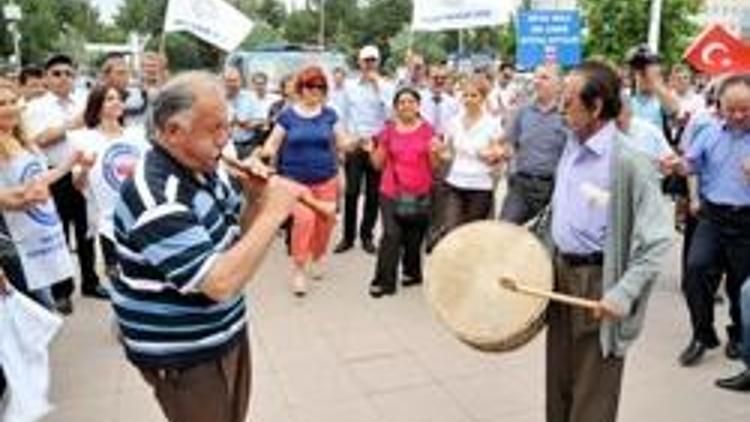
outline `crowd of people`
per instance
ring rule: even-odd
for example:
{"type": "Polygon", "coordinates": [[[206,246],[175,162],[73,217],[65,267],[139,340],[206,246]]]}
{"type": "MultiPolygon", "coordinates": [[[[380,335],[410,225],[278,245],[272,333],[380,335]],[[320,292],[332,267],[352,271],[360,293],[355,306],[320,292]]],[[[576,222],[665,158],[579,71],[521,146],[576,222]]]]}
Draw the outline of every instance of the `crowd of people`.
{"type": "Polygon", "coordinates": [[[401,78],[384,75],[377,46],[365,46],[358,52],[356,71],[308,66],[280,79],[278,90],[270,89],[267,75],[227,66],[218,75],[190,71],[170,78],[164,56],[146,52],[136,79],[125,56],[109,54],[93,87],[84,92],[75,90],[76,64],[71,57],[56,53],[40,68],[30,66],[0,82],[0,202],[4,251],[0,256],[5,281],[50,310],[65,315],[73,312],[74,278],[79,278],[83,297],[112,301],[118,333],[129,359],[152,388],[167,419],[174,421],[243,421],[247,412],[251,373],[243,292],[278,233],[285,235],[292,271],[289,283],[292,294],[304,298],[312,281],[326,277],[327,254],[348,254],[359,240],[363,252],[376,256],[367,293],[375,300],[423,282],[422,259],[449,232],[471,221],[496,219],[530,227],[548,240],[556,270],[555,290],[598,300],[597,319],[553,304],[549,309],[547,397],[548,421],[615,421],[626,350],[640,332],[647,300],[677,230],[683,233],[681,285],[693,334],[677,361],[688,368],[721,343],[713,321],[721,284],[725,288],[731,323],[727,329],[726,358],[744,360],[745,369],[716,383],[721,388],[750,392],[750,178],[750,73],[708,78],[678,64],[664,76],[658,55],[636,47],[620,68],[590,60],[566,73],[555,63],[540,64],[531,75],[518,75],[512,63],[461,73],[412,53],[401,78]],[[223,155],[236,156],[254,175],[220,164],[223,155]],[[338,210],[342,215],[340,239],[329,246],[337,222],[329,216],[338,210]],[[508,193],[496,204],[498,186],[505,184],[508,193]],[[332,212],[313,211],[310,200],[332,212]],[[105,272],[97,273],[97,250],[105,272]],[[78,271],[68,250],[74,245],[78,271]]]}

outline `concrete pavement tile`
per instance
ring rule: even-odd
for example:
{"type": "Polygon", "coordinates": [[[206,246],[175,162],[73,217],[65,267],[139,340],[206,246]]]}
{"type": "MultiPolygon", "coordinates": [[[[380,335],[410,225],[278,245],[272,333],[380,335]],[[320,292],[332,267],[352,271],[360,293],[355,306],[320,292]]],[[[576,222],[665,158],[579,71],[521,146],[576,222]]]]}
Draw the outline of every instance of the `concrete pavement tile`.
{"type": "Polygon", "coordinates": [[[538,395],[532,390],[542,388],[544,384],[534,387],[502,371],[497,370],[459,379],[443,382],[444,387],[473,418],[479,420],[514,420],[508,416],[523,413],[533,413],[534,409],[544,406],[543,402],[538,399],[538,395]]]}
{"type": "Polygon", "coordinates": [[[355,398],[361,396],[361,392],[349,374],[339,366],[311,361],[307,363],[277,368],[283,391],[289,403],[294,406],[319,405],[325,403],[333,403],[355,398]]]}
{"type": "Polygon", "coordinates": [[[354,377],[363,388],[366,394],[379,393],[397,390],[415,386],[431,384],[434,380],[418,361],[406,353],[394,356],[387,356],[346,363],[346,367],[351,371],[354,377]]]}
{"type": "Polygon", "coordinates": [[[388,331],[384,330],[382,326],[373,324],[374,325],[364,326],[354,325],[343,328],[339,331],[327,333],[323,334],[340,360],[346,362],[366,360],[379,357],[390,356],[406,352],[388,331]]]}
{"type": "Polygon", "coordinates": [[[470,422],[471,418],[460,408],[455,399],[439,388],[433,385],[428,385],[381,394],[372,395],[370,399],[374,404],[379,413],[383,416],[383,421],[394,422],[470,422]]]}
{"type": "Polygon", "coordinates": [[[291,408],[291,413],[295,422],[332,422],[336,421],[349,422],[378,422],[382,420],[372,405],[363,398],[347,401],[343,401],[339,403],[331,403],[324,406],[306,406],[302,407],[296,406],[291,408]]]}
{"type": "Polygon", "coordinates": [[[102,395],[95,397],[88,397],[60,402],[53,402],[55,409],[46,417],[41,422],[117,422],[116,397],[113,393],[109,395],[102,395]]]}

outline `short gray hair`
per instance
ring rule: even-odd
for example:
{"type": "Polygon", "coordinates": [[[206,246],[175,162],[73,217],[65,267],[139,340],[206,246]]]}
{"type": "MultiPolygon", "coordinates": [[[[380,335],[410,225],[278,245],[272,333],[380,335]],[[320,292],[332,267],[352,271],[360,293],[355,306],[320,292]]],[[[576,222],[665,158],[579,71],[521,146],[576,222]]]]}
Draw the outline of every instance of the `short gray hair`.
{"type": "Polygon", "coordinates": [[[196,93],[200,88],[207,89],[214,89],[218,92],[223,92],[223,87],[216,76],[206,72],[190,71],[179,75],[166,83],[158,93],[153,103],[151,122],[157,133],[165,130],[169,122],[177,118],[184,119],[183,123],[189,125],[192,121],[192,109],[198,97],[196,93]]]}

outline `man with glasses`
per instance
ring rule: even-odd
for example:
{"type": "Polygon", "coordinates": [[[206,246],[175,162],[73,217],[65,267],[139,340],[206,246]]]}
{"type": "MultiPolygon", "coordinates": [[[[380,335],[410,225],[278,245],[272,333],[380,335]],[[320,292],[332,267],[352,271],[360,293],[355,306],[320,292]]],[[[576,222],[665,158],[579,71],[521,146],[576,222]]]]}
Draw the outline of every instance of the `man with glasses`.
{"type": "MultiPolygon", "coordinates": [[[[86,101],[73,95],[74,80],[76,76],[75,64],[71,58],[65,55],[59,54],[52,57],[44,64],[49,92],[29,104],[23,115],[24,126],[33,142],[43,150],[51,167],[55,167],[66,162],[72,150],[67,137],[68,132],[84,127],[82,112],[86,101]]],[[[71,173],[50,187],[67,236],[71,225],[75,228],[75,242],[80,270],[83,296],[107,300],[109,294],[100,284],[95,269],[94,239],[87,236],[88,229],[85,197],[73,186],[71,173]]],[[[72,281],[67,281],[53,286],[53,294],[59,311],[64,314],[70,314],[73,309],[71,299],[74,288],[72,281]]]]}
{"type": "Polygon", "coordinates": [[[390,106],[394,91],[394,86],[379,74],[380,60],[380,53],[377,47],[370,45],[361,49],[359,53],[360,75],[347,83],[345,90],[345,114],[348,118],[349,131],[359,143],[359,147],[346,155],[345,162],[346,181],[343,237],[334,250],[335,253],[342,253],[352,248],[356,237],[359,198],[363,181],[365,185],[365,201],[362,221],[359,232],[363,250],[370,254],[374,254],[376,249],[373,239],[373,231],[377,218],[379,198],[379,173],[372,165],[367,151],[372,147],[373,137],[381,131],[390,113],[390,106]]]}

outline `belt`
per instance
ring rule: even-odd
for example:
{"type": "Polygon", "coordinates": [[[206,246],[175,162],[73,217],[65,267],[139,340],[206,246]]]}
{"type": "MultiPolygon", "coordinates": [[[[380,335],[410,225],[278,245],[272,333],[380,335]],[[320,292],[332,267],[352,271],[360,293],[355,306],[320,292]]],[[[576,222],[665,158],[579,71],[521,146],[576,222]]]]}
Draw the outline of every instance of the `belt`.
{"type": "Polygon", "coordinates": [[[531,180],[550,182],[554,181],[554,176],[550,175],[534,175],[529,173],[523,172],[517,172],[516,175],[518,177],[531,180]]]}
{"type": "Polygon", "coordinates": [[[717,212],[727,214],[731,214],[739,216],[750,216],[750,205],[745,206],[737,205],[729,205],[712,203],[712,202],[704,200],[703,204],[708,212],[717,212]]]}
{"type": "Polygon", "coordinates": [[[602,266],[604,261],[604,256],[602,252],[596,252],[588,254],[578,254],[566,253],[558,252],[558,255],[563,262],[569,266],[573,267],[590,266],[602,266]]]}

